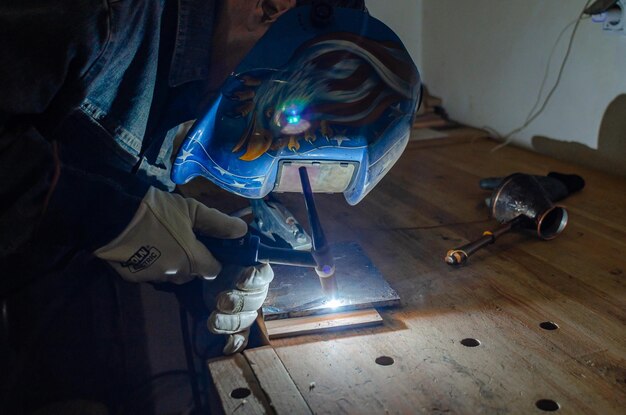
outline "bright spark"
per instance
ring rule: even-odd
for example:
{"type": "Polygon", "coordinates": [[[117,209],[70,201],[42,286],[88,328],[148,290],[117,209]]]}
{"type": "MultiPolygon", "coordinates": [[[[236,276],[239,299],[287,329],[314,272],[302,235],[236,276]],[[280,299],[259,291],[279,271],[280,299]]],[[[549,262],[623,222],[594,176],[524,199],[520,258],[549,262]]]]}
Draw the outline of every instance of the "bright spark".
{"type": "Polygon", "coordinates": [[[332,299],[334,300],[330,300],[324,304],[329,308],[335,309],[342,305],[342,301],[338,299],[332,299]]]}

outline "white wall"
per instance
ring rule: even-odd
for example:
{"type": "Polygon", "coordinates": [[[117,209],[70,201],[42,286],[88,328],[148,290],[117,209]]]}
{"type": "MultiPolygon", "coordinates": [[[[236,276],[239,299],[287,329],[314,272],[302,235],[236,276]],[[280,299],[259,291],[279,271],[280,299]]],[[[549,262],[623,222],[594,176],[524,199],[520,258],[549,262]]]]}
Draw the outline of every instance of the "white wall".
{"type": "Polygon", "coordinates": [[[371,15],[380,20],[394,30],[402,41],[412,57],[417,66],[421,69],[422,45],[421,37],[422,25],[422,4],[423,0],[366,0],[366,5],[371,15]]]}
{"type": "MultiPolygon", "coordinates": [[[[399,31],[406,30],[407,41],[423,39],[422,46],[415,46],[414,53],[421,53],[419,59],[423,78],[433,94],[442,97],[445,107],[453,119],[479,127],[486,125],[494,127],[503,134],[522,124],[535,101],[551,49],[560,31],[577,16],[586,0],[424,0],[420,10],[410,12],[418,15],[411,16],[398,5],[412,3],[414,7],[419,2],[370,0],[367,4],[375,15],[380,14],[392,28],[397,27],[399,31]],[[421,36],[413,32],[410,20],[416,25],[422,25],[421,36]]],[[[581,23],[560,85],[545,112],[529,127],[514,137],[516,142],[529,146],[533,136],[540,135],[567,141],[575,141],[597,149],[598,130],[605,109],[616,96],[626,91],[626,37],[603,33],[599,25],[586,20],[581,23]]],[[[569,30],[557,48],[548,85],[552,85],[567,45],[569,30]]]]}

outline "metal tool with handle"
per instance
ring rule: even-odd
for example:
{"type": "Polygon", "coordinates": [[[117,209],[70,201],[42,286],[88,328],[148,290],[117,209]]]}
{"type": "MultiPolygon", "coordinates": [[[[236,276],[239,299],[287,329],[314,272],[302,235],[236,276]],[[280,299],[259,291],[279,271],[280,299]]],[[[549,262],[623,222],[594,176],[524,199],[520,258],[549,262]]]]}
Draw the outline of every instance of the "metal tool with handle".
{"type": "Polygon", "coordinates": [[[311,236],[313,248],[309,251],[272,247],[261,243],[259,236],[248,233],[241,238],[231,239],[220,239],[198,235],[198,239],[205,244],[218,261],[227,264],[232,264],[244,266],[251,266],[263,263],[286,265],[315,268],[320,280],[323,293],[330,298],[335,297],[337,292],[337,284],[334,276],[335,272],[334,260],[320,222],[306,168],[301,166],[299,170],[312,236],[311,236]]]}
{"type": "Polygon", "coordinates": [[[244,266],[252,266],[260,263],[264,263],[310,267],[314,268],[317,267],[317,263],[314,259],[312,252],[283,248],[272,247],[261,243],[259,236],[248,233],[241,238],[233,239],[223,239],[199,236],[198,239],[205,244],[218,261],[223,263],[234,264],[244,266]]]}
{"type": "Polygon", "coordinates": [[[462,265],[466,263],[471,255],[480,249],[495,242],[499,237],[517,227],[521,227],[523,222],[524,222],[528,219],[523,216],[518,216],[518,217],[502,225],[494,231],[487,231],[483,232],[483,236],[479,239],[457,248],[452,249],[447,252],[444,261],[450,265],[462,265]]]}
{"type": "Polygon", "coordinates": [[[481,238],[460,247],[449,250],[444,258],[445,262],[451,265],[461,265],[466,263],[471,255],[483,247],[493,243],[502,235],[514,229],[529,229],[535,232],[540,239],[547,240],[553,239],[562,233],[568,222],[568,211],[563,207],[554,205],[552,200],[560,200],[571,192],[580,190],[584,185],[584,181],[579,176],[556,173],[551,173],[550,177],[542,178],[550,185],[547,189],[543,187],[536,176],[519,173],[515,173],[502,179],[496,178],[483,179],[480,187],[489,188],[495,185],[495,189],[488,203],[492,217],[503,225],[493,231],[486,231],[481,238]]]}

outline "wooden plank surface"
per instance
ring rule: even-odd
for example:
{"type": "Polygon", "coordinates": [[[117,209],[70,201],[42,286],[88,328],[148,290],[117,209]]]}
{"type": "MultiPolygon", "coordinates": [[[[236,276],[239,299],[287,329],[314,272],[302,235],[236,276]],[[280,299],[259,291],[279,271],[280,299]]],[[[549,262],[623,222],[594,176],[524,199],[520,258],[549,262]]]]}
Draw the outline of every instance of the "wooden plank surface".
{"type": "Polygon", "coordinates": [[[295,385],[278,357],[271,346],[246,350],[244,354],[256,376],[261,387],[269,399],[269,403],[276,414],[292,415],[311,414],[311,411],[307,404],[295,385]]]}
{"type": "Polygon", "coordinates": [[[223,358],[219,358],[208,362],[208,368],[222,405],[225,414],[269,414],[273,413],[264,393],[248,362],[242,354],[236,354],[223,358]]]}
{"type": "Polygon", "coordinates": [[[374,309],[364,309],[351,311],[291,318],[266,321],[265,326],[270,340],[285,337],[289,337],[299,335],[311,334],[370,326],[378,324],[382,324],[383,320],[379,313],[374,309]]]}
{"type": "MultiPolygon", "coordinates": [[[[396,166],[358,206],[348,206],[341,195],[319,195],[316,200],[326,235],[331,242],[357,240],[402,299],[402,307],[380,312],[385,322],[381,326],[327,334],[314,334],[271,341],[275,351],[313,413],[538,413],[551,408],[567,414],[622,414],[626,399],[626,180],[514,147],[490,152],[498,144],[486,138],[456,136],[452,138],[411,142],[396,166]],[[483,201],[489,194],[478,187],[479,178],[520,172],[544,175],[550,171],[579,174],[586,179],[587,188],[562,202],[570,212],[570,223],[561,236],[547,243],[525,233],[508,234],[472,257],[468,266],[453,268],[442,262],[446,250],[478,237],[484,230],[494,226],[483,201]],[[545,322],[557,323],[555,331],[541,328],[545,322]]],[[[300,220],[306,219],[300,195],[281,195],[281,199],[300,220]]]]}

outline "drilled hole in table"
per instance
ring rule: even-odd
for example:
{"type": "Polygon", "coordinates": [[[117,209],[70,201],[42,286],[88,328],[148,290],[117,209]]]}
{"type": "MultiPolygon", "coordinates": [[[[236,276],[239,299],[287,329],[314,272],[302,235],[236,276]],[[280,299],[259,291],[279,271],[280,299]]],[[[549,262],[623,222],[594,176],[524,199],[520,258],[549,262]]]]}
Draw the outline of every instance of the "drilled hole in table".
{"type": "Polygon", "coordinates": [[[479,340],[472,338],[466,338],[461,340],[461,344],[464,346],[469,347],[476,347],[480,345],[481,344],[479,340]]]}
{"type": "Polygon", "coordinates": [[[555,323],[550,321],[546,321],[539,324],[540,327],[545,330],[556,330],[560,327],[555,323]]]}
{"type": "Polygon", "coordinates": [[[552,412],[552,411],[556,411],[560,409],[560,405],[555,401],[550,399],[540,399],[535,403],[536,407],[540,409],[540,410],[552,412]]]}
{"type": "Polygon", "coordinates": [[[251,394],[251,391],[247,388],[236,388],[231,392],[230,396],[235,399],[243,399],[247,397],[251,394]]]}
{"type": "Polygon", "coordinates": [[[389,366],[394,364],[394,360],[392,357],[386,356],[381,356],[377,358],[376,357],[375,362],[378,364],[384,366],[389,366]]]}

